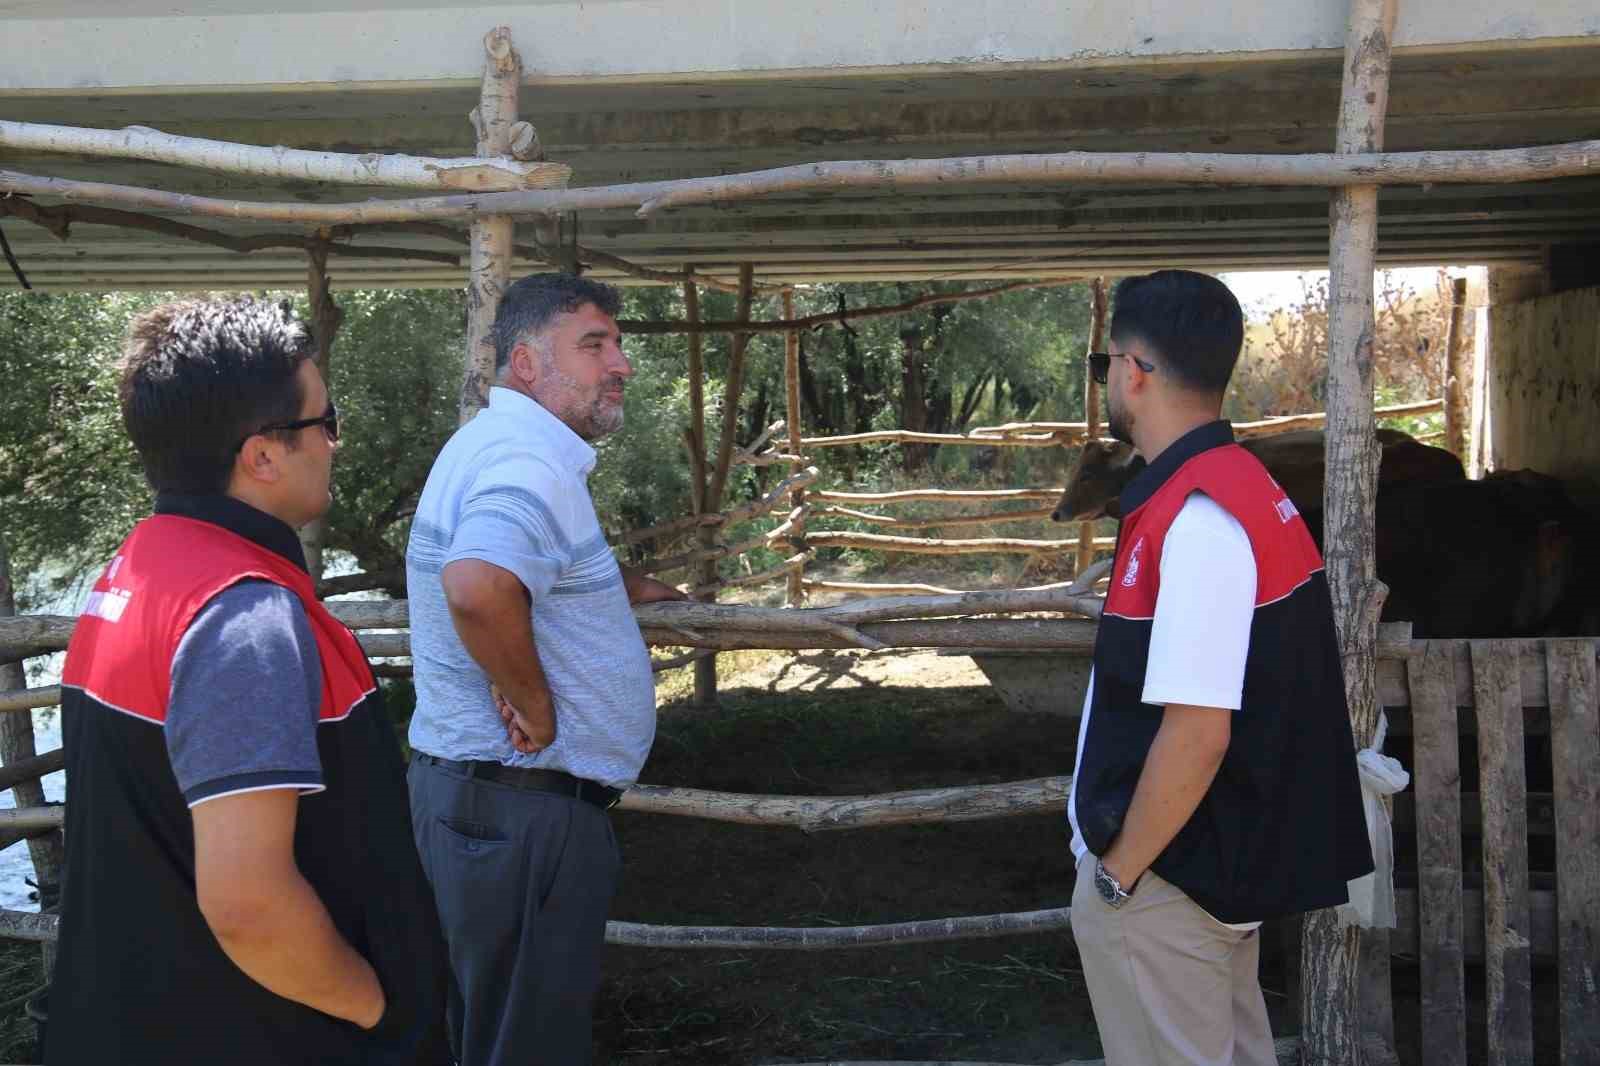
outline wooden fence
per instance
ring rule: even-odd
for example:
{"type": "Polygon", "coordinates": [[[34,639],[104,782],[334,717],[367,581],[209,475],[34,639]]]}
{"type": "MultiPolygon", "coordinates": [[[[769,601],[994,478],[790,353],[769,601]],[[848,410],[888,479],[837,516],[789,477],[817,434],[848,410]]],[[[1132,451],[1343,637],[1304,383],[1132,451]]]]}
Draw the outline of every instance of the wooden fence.
{"type": "MultiPolygon", "coordinates": [[[[1421,1059],[1428,1066],[1464,1064],[1470,1018],[1465,979],[1469,963],[1484,967],[1489,1063],[1531,1063],[1534,1032],[1533,965],[1554,962],[1552,1015],[1558,1020],[1562,1063],[1600,1062],[1600,742],[1600,700],[1594,639],[1463,641],[1412,641],[1404,625],[1383,627],[1379,645],[1379,695],[1391,719],[1391,750],[1412,748],[1413,790],[1396,798],[1398,924],[1390,949],[1419,960],[1421,1059]],[[1541,851],[1530,870],[1529,834],[1541,851]]],[[[1083,657],[1093,645],[1094,622],[1064,618],[950,617],[954,608],[977,612],[1062,608],[1069,593],[1016,591],[793,611],[700,604],[660,604],[638,609],[642,630],[653,643],[684,643],[700,647],[987,647],[1083,657]],[[771,625],[781,615],[791,620],[782,632],[771,625]]],[[[859,796],[760,796],[640,784],[626,795],[620,809],[820,832],[1058,812],[1071,783],[1066,777],[859,796]]],[[[654,947],[813,950],[1017,934],[1069,928],[1066,907],[1010,914],[982,914],[854,927],[664,927],[617,921],[608,927],[609,942],[654,947]]],[[[403,655],[410,648],[404,632],[373,632],[405,625],[404,603],[334,604],[372,652],[403,655]]],[[[41,653],[63,646],[74,619],[25,617],[0,621],[0,654],[41,653]]],[[[61,825],[61,806],[0,813],[0,840],[11,842],[61,825]]],[[[55,916],[0,911],[0,935],[46,941],[55,935],[55,916]]],[[[11,711],[55,701],[50,689],[0,694],[0,708],[11,711]]],[[[7,780],[60,768],[59,753],[46,753],[33,766],[9,768],[7,780]]],[[[1064,887],[1040,885],[1041,903],[1060,897],[1064,887]]]]}
{"type": "MultiPolygon", "coordinates": [[[[1036,521],[1049,517],[1053,508],[1037,506],[908,518],[863,509],[916,502],[959,505],[1054,502],[1064,489],[1047,487],[989,490],[916,489],[887,492],[838,491],[817,487],[819,473],[808,455],[782,451],[768,442],[788,432],[788,447],[822,448],[865,443],[933,444],[993,447],[1073,446],[1098,433],[1099,421],[1008,423],[955,435],[894,430],[826,437],[801,438],[785,420],[777,420],[749,444],[732,452],[731,462],[762,466],[788,462],[793,471],[759,498],[717,513],[695,513],[611,537],[614,546],[668,545],[694,536],[698,548],[645,559],[640,569],[658,575],[696,567],[698,579],[679,586],[698,599],[722,589],[786,582],[790,607],[800,606],[804,590],[850,593],[859,596],[952,591],[935,586],[898,583],[841,582],[806,579],[805,568],[820,548],[843,548],[946,556],[962,554],[1050,554],[1075,560],[1074,574],[1083,572],[1097,556],[1114,549],[1114,537],[1096,537],[1085,527],[1069,538],[970,537],[910,537],[898,532],[1036,521]],[[777,565],[730,578],[715,574],[714,563],[762,549],[786,548],[790,554],[777,565]],[[718,532],[769,514],[785,502],[791,505],[775,527],[734,542],[718,540],[718,532]],[[898,531],[888,534],[811,528],[811,523],[830,518],[869,524],[898,531]]],[[[1235,435],[1242,439],[1321,427],[1327,417],[1320,411],[1235,424],[1235,435]]],[[[1444,409],[1444,400],[1435,399],[1377,409],[1376,417],[1395,418],[1432,414],[1444,409]]]]}

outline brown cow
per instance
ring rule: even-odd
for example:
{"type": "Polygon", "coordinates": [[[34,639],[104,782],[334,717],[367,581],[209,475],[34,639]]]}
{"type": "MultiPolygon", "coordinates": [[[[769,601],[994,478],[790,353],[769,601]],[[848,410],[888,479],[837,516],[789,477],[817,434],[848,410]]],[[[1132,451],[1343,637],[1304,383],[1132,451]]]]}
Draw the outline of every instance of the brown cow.
{"type": "MultiPolygon", "coordinates": [[[[1086,442],[1052,517],[1055,521],[1078,521],[1119,516],[1116,498],[1146,464],[1129,445],[1113,441],[1095,440],[1086,442]]],[[[1312,522],[1314,534],[1320,534],[1320,514],[1323,502],[1325,436],[1322,430],[1305,430],[1242,440],[1241,445],[1257,457],[1299,509],[1312,522]]],[[[1379,487],[1397,483],[1464,479],[1465,473],[1458,459],[1447,450],[1425,445],[1398,430],[1378,429],[1377,438],[1383,448],[1379,474],[1379,487]]]]}
{"type": "Polygon", "coordinates": [[[1576,506],[1562,482],[1530,470],[1499,472],[1481,480],[1387,487],[1379,493],[1376,556],[1378,577],[1390,587],[1383,618],[1412,621],[1417,637],[1525,637],[1580,634],[1595,629],[1600,587],[1591,550],[1598,531],[1594,519],[1576,506]]]}

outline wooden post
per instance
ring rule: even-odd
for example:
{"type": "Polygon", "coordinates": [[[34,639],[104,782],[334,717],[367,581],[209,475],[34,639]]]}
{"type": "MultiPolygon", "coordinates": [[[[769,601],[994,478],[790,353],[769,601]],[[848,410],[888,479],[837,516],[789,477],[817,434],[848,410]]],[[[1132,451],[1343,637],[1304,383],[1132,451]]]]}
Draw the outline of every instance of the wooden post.
{"type": "MultiPolygon", "coordinates": [[[[687,370],[689,388],[690,424],[685,433],[691,468],[691,489],[695,514],[708,514],[705,426],[703,335],[697,332],[689,334],[687,370]]],[[[708,705],[716,701],[717,685],[715,655],[698,658],[694,663],[694,699],[697,704],[708,705]]],[[[693,266],[685,266],[685,274],[690,278],[683,285],[686,321],[699,322],[698,288],[693,278],[693,266]]],[[[717,567],[715,558],[707,558],[698,568],[690,571],[693,585],[703,585],[715,582],[717,567]]],[[[707,526],[699,526],[695,535],[701,550],[708,551],[715,546],[716,530],[707,526]]],[[[715,600],[715,590],[699,594],[696,598],[709,602],[715,600]]]]}
{"type": "MultiPolygon", "coordinates": [[[[41,910],[53,908],[59,898],[64,861],[64,845],[61,833],[57,831],[28,839],[28,847],[39,889],[41,910]]],[[[36,756],[32,714],[25,712],[0,714],[0,760],[8,768],[36,756]]],[[[16,615],[14,589],[7,545],[0,537],[0,617],[12,617],[16,615]]],[[[45,798],[41,780],[20,781],[11,787],[17,809],[44,806],[45,798]]],[[[0,663],[0,690],[16,691],[27,685],[22,661],[0,663]]],[[[55,946],[52,941],[43,944],[44,969],[47,979],[53,969],[55,946]]]]}
{"type": "MultiPolygon", "coordinates": [[[[470,226],[470,270],[467,289],[466,361],[459,410],[460,421],[464,423],[487,403],[488,390],[494,378],[495,357],[492,328],[499,302],[508,283],[513,251],[513,218],[507,214],[475,217],[470,226]]],[[[481,84],[480,105],[469,115],[477,133],[477,156],[481,158],[505,157],[511,152],[522,67],[507,27],[497,27],[484,38],[487,60],[481,84]]]]}
{"type": "MultiPolygon", "coordinates": [[[[313,360],[332,396],[332,383],[330,365],[331,350],[344,313],[332,299],[327,271],[328,248],[326,243],[318,242],[308,251],[308,296],[310,308],[310,324],[315,350],[313,360]]],[[[302,527],[299,534],[309,572],[314,582],[320,580],[324,570],[323,556],[327,529],[326,516],[322,516],[302,527]]]]}
{"type": "MultiPolygon", "coordinates": [[[[738,425],[739,398],[742,391],[744,357],[750,334],[735,333],[730,336],[730,362],[724,389],[722,426],[715,466],[709,473],[709,483],[704,490],[702,514],[719,512],[732,460],[738,425]]],[[[714,656],[695,662],[695,703],[710,706],[717,702],[717,678],[714,656]]],[[[753,294],[753,265],[745,262],[740,269],[740,289],[737,307],[737,320],[749,320],[753,294]]],[[[717,564],[715,558],[704,560],[700,577],[701,583],[714,583],[717,578],[717,564]]],[[[715,531],[702,526],[701,542],[709,546],[715,542],[715,531]]],[[[713,587],[700,598],[707,602],[716,601],[716,591],[713,587]]],[[[700,431],[703,443],[703,413],[700,431]]]]}
{"type": "MultiPolygon", "coordinates": [[[[1376,580],[1374,507],[1379,454],[1374,438],[1373,343],[1377,188],[1371,185],[1338,187],[1331,197],[1329,346],[1326,398],[1325,562],[1341,646],[1345,688],[1357,748],[1372,741],[1378,714],[1376,675],[1377,624],[1386,589],[1376,580]]],[[[1392,1031],[1392,1018],[1364,1019],[1360,1016],[1359,984],[1361,929],[1343,926],[1332,909],[1306,915],[1302,933],[1302,1062],[1307,1066],[1347,1066],[1364,1062],[1363,1031],[1392,1031]]],[[[1351,0],[1336,145],[1336,153],[1371,151],[1381,146],[1387,106],[1392,38],[1398,0],[1351,0]]],[[[1386,986],[1380,1004],[1388,1003],[1386,986]]]]}
{"type": "Polygon", "coordinates": [[[1452,278],[1451,289],[1451,305],[1446,344],[1446,372],[1444,390],[1444,410],[1447,448],[1465,463],[1468,457],[1466,431],[1470,415],[1470,394],[1467,389],[1469,359],[1463,345],[1463,325],[1467,288],[1466,277],[1452,278]]]}
{"type": "MultiPolygon", "coordinates": [[[[1096,277],[1091,284],[1091,311],[1088,352],[1092,353],[1103,350],[1107,310],[1107,303],[1104,277],[1096,277]]],[[[1088,366],[1086,357],[1085,376],[1085,442],[1097,439],[1100,433],[1100,395],[1099,386],[1088,366]]],[[[1093,562],[1094,521],[1084,521],[1080,527],[1078,547],[1074,574],[1083,574],[1093,562]]]]}
{"type": "MultiPolygon", "coordinates": [[[[747,332],[735,332],[730,335],[730,358],[722,408],[722,430],[719,442],[716,466],[712,473],[707,503],[710,510],[719,510],[730,469],[738,430],[739,404],[743,387],[745,355],[751,335],[747,332]]],[[[740,284],[736,320],[741,323],[750,320],[753,291],[753,264],[745,263],[740,266],[740,284]]]]}
{"type": "Polygon", "coordinates": [[[1597,727],[1600,700],[1593,640],[1546,641],[1547,668],[1554,775],[1558,973],[1560,1003],[1561,1059],[1563,1063],[1600,1062],[1600,994],[1595,978],[1600,969],[1600,869],[1600,731],[1597,727]]]}
{"type": "MultiPolygon", "coordinates": [[[[791,463],[791,475],[798,473],[805,467],[802,458],[802,420],[799,360],[800,335],[797,330],[788,330],[785,335],[786,418],[789,441],[789,453],[797,458],[791,463]]],[[[802,557],[791,569],[788,576],[786,602],[790,607],[801,607],[804,599],[804,561],[802,557]]],[[[805,551],[804,514],[794,521],[790,542],[793,555],[802,556],[805,551]]],[[[793,292],[786,289],[783,295],[783,316],[791,321],[794,317],[793,292]]],[[[791,493],[791,510],[801,508],[804,504],[805,492],[802,486],[791,493]]]]}

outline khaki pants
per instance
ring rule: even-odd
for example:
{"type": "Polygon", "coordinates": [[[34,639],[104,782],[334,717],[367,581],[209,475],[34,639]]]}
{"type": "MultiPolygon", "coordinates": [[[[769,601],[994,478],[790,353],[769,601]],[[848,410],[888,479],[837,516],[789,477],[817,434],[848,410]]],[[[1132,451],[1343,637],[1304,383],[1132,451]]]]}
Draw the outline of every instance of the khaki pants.
{"type": "Polygon", "coordinates": [[[1260,931],[1242,932],[1219,923],[1172,884],[1147,871],[1130,900],[1117,910],[1104,904],[1094,886],[1095,856],[1089,855],[1078,865],[1071,920],[1108,1066],[1277,1066],[1258,972],[1260,931]]]}

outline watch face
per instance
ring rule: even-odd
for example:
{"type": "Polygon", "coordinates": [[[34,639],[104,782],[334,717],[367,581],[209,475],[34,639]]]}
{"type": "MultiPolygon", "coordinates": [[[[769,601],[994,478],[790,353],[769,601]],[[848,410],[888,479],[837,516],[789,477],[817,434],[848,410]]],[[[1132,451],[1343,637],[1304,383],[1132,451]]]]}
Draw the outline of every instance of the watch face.
{"type": "Polygon", "coordinates": [[[1095,880],[1096,889],[1106,903],[1115,903],[1117,899],[1116,887],[1109,876],[1097,869],[1095,880]]]}

